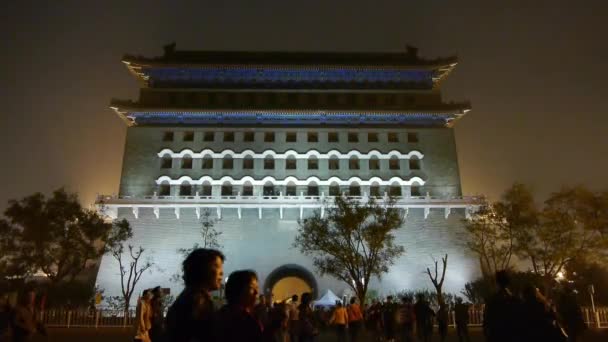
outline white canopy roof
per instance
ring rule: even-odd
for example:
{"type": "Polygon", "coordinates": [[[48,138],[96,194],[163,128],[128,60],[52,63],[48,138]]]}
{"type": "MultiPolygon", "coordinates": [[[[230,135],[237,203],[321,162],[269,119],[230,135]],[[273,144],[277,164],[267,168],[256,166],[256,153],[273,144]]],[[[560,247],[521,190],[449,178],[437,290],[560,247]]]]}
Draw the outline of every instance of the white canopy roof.
{"type": "Polygon", "coordinates": [[[328,289],[326,293],[320,298],[317,300],[313,302],[313,306],[334,306],[336,305],[336,301],[338,301],[342,302],[342,300],[338,297],[330,290],[328,289]]]}

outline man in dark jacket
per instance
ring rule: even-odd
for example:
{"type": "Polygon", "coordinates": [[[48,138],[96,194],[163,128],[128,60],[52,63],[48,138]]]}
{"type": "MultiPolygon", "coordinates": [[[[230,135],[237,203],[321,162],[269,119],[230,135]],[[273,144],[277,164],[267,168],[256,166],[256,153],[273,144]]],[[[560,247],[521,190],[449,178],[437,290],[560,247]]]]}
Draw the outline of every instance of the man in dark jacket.
{"type": "Polygon", "coordinates": [[[496,273],[496,282],[498,287],[498,291],[491,299],[487,301],[484,312],[484,318],[483,325],[484,333],[488,342],[513,342],[521,340],[521,301],[509,291],[510,278],[507,272],[503,270],[496,273]]]}

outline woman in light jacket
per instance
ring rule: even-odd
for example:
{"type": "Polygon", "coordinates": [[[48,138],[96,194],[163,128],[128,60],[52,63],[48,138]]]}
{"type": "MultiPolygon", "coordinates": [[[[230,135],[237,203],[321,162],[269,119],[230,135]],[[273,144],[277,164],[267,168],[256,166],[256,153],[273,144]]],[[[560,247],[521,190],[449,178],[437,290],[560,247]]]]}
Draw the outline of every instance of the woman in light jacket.
{"type": "Polygon", "coordinates": [[[151,342],[149,335],[149,331],[151,328],[151,303],[152,295],[151,290],[147,289],[143,291],[142,296],[138,300],[136,312],[135,322],[135,333],[134,342],[151,342]]]}

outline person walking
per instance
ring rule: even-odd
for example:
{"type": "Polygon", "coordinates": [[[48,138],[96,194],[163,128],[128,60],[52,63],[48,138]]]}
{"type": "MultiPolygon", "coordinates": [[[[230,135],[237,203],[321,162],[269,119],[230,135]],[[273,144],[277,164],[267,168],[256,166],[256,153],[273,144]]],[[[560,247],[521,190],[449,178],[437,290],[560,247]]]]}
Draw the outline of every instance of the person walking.
{"type": "Polygon", "coordinates": [[[521,301],[515,296],[511,292],[509,288],[510,282],[510,278],[507,271],[496,271],[496,283],[498,287],[498,291],[494,296],[490,298],[486,304],[484,312],[483,329],[488,342],[517,342],[521,341],[521,324],[522,320],[521,301]]]}
{"type": "Polygon", "coordinates": [[[435,314],[426,300],[423,295],[418,295],[416,303],[414,305],[414,310],[416,319],[416,323],[417,335],[419,341],[424,342],[428,342],[431,340],[433,327],[433,318],[435,314]]]}
{"type": "Polygon", "coordinates": [[[254,342],[263,342],[263,337],[262,324],[256,318],[254,314],[254,310],[258,296],[258,281],[256,273],[250,270],[241,270],[231,273],[226,284],[226,299],[227,303],[217,314],[215,322],[217,331],[216,340],[224,342],[239,342],[243,341],[254,342]]]}
{"type": "Polygon", "coordinates": [[[289,322],[288,327],[290,342],[296,342],[299,331],[299,326],[298,322],[299,320],[298,303],[299,297],[295,293],[291,298],[291,303],[287,307],[287,311],[289,322]]]}
{"type": "Polygon", "coordinates": [[[523,295],[523,301],[520,319],[522,325],[520,340],[524,342],[544,341],[551,342],[558,342],[567,341],[567,337],[563,332],[557,322],[557,315],[551,307],[546,299],[536,287],[530,285],[524,288],[523,295]]]}
{"type": "Polygon", "coordinates": [[[459,342],[470,342],[470,339],[468,331],[469,317],[469,306],[463,302],[462,298],[458,297],[456,299],[456,304],[454,309],[455,311],[455,322],[457,334],[459,342]]]}
{"type": "Polygon", "coordinates": [[[265,327],[269,322],[270,307],[267,305],[266,300],[266,296],[262,294],[263,295],[259,295],[259,299],[257,304],[255,305],[254,310],[254,314],[257,320],[265,327]]]}
{"type": "Polygon", "coordinates": [[[150,302],[151,314],[151,327],[149,332],[150,340],[153,342],[161,342],[163,338],[164,334],[164,317],[163,296],[162,287],[158,286],[152,289],[152,298],[150,302]]]}
{"type": "Polygon", "coordinates": [[[134,324],[135,331],[134,342],[151,342],[149,331],[151,329],[152,309],[151,307],[152,293],[150,289],[147,289],[143,291],[141,296],[138,300],[136,310],[136,314],[134,324]]]}
{"type": "Polygon", "coordinates": [[[346,328],[349,323],[347,310],[345,309],[340,301],[336,301],[336,305],[329,323],[334,326],[338,342],[346,342],[346,328]]]}
{"type": "Polygon", "coordinates": [[[192,342],[213,341],[213,318],[214,308],[210,293],[220,289],[222,285],[224,256],[220,251],[200,248],[193,251],[187,256],[182,265],[185,287],[168,310],[166,320],[166,342],[192,342]]]}
{"type": "Polygon", "coordinates": [[[558,308],[558,313],[565,330],[568,336],[568,341],[573,342],[577,342],[587,327],[584,320],[581,308],[576,298],[576,294],[571,288],[567,288],[565,292],[560,297],[557,308],[558,308]]]}
{"type": "Polygon", "coordinates": [[[312,297],[311,293],[306,293],[302,294],[301,298],[301,302],[298,308],[299,332],[299,342],[312,342],[318,334],[317,324],[315,320],[314,313],[311,307],[312,297]]]}
{"type": "Polygon", "coordinates": [[[350,304],[347,309],[348,315],[348,328],[351,342],[356,342],[363,326],[363,316],[361,308],[357,301],[356,297],[351,297],[350,304]]]}
{"type": "Polygon", "coordinates": [[[414,335],[413,337],[414,330],[414,326],[416,319],[411,297],[402,296],[402,302],[398,312],[398,319],[402,334],[402,341],[407,342],[414,342],[414,335]]]}

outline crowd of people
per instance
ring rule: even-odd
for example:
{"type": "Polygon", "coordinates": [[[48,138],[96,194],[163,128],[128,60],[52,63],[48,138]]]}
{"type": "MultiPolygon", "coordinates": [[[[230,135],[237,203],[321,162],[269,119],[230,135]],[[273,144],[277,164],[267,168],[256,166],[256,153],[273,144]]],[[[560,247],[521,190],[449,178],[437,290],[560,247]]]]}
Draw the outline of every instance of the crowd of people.
{"type": "MultiPolygon", "coordinates": [[[[239,270],[230,274],[224,287],[225,305],[217,307],[210,293],[222,289],[224,256],[220,251],[200,248],[191,252],[182,263],[185,288],[168,308],[164,307],[163,290],[159,287],[144,290],[137,301],[134,342],[202,342],[206,341],[301,342],[313,342],[322,330],[333,334],[338,342],[369,340],[430,342],[436,326],[439,340],[446,341],[451,311],[459,342],[469,342],[469,306],[459,298],[449,307],[442,301],[437,305],[431,305],[424,295],[396,297],[389,296],[383,301],[375,299],[361,306],[356,297],[347,304],[338,301],[331,307],[313,307],[312,293],[295,294],[286,300],[274,301],[271,296],[258,293],[258,281],[256,273],[250,270],[239,270]]],[[[571,293],[564,292],[556,303],[550,303],[536,287],[528,286],[518,294],[511,292],[508,272],[502,271],[496,274],[497,292],[485,302],[483,324],[483,332],[488,342],[543,341],[577,341],[586,326],[579,306],[571,293]]],[[[46,333],[44,327],[36,320],[34,290],[24,290],[14,308],[0,302],[0,341],[27,342],[37,332],[46,333]],[[2,333],[10,330],[11,335],[9,340],[2,333]]]]}

